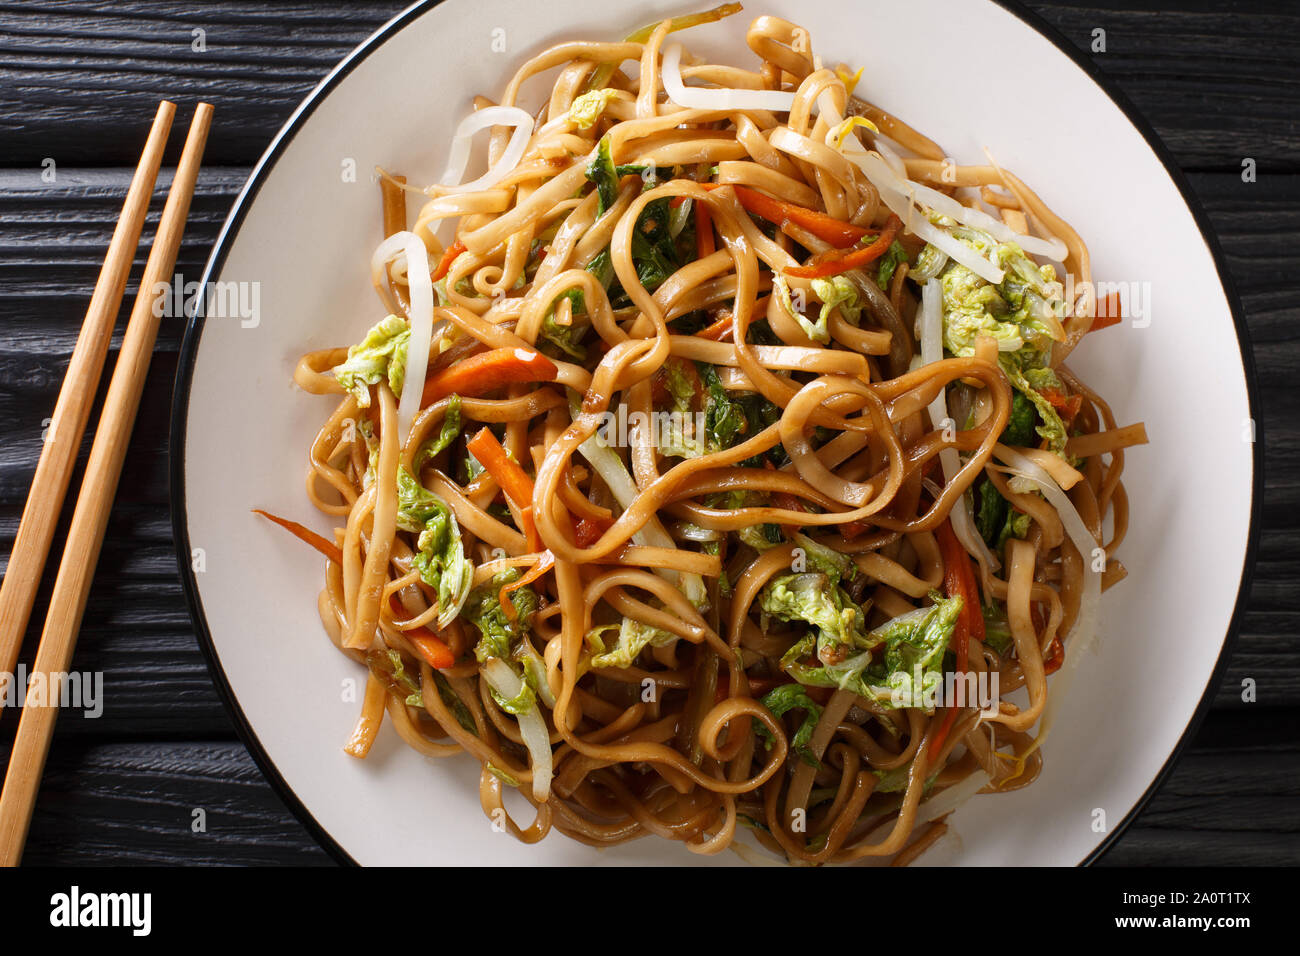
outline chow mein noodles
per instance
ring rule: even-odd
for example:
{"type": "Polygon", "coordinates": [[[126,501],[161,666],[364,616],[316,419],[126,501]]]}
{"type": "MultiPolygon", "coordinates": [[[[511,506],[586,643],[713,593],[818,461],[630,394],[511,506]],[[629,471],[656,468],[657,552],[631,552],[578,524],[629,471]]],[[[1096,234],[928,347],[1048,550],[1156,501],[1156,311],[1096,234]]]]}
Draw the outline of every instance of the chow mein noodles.
{"type": "Polygon", "coordinates": [[[1030,785],[1079,656],[1096,635],[1099,594],[1126,575],[1115,555],[1128,521],[1123,448],[1147,441],[1141,424],[1118,427],[1110,406],[1065,364],[1084,336],[1121,321],[1119,297],[1095,295],[1086,245],[1022,180],[993,162],[959,166],[922,133],[863,98],[870,78],[817,56],[806,29],[767,15],[750,24],[747,66],[705,62],[684,49],[679,32],[739,11],[734,4],[644,27],[620,42],[562,42],[522,64],[494,101],[480,95],[450,139],[447,173],[423,190],[381,170],[384,237],[369,266],[383,317],[352,346],[307,353],[294,372],[299,387],[337,402],[310,447],[307,497],[338,525],[330,538],[268,514],[328,556],[318,613],[333,644],[367,669],[364,702],[346,753],[365,758],[386,715],[405,743],[431,758],[467,754],[481,764],[480,803],[494,825],[531,844],[554,830],[597,847],[655,834],[707,855],[737,844],[739,830],[791,863],[910,862],[944,833],[946,815],[967,798],[1030,785]],[[535,78],[551,91],[529,111],[519,105],[535,78]]]}

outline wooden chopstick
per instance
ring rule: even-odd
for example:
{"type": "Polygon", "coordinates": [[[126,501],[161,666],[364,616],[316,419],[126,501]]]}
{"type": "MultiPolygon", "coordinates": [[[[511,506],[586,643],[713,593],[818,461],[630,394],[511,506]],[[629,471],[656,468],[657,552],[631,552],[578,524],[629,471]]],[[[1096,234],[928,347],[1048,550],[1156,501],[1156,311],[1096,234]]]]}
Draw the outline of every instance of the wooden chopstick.
{"type": "Polygon", "coordinates": [[[0,589],[0,673],[14,674],[28,621],[94,399],[175,112],[174,104],[162,101],[130,185],[60,391],[0,589]]]}
{"type": "Polygon", "coordinates": [[[123,344],[112,376],[68,534],[32,674],[32,691],[25,701],[0,798],[0,865],[16,866],[21,856],[58,711],[56,700],[47,701],[37,682],[52,687],[51,676],[65,673],[69,666],[157,335],[160,317],[154,314],[155,286],[170,279],[176,260],[210,124],[213,107],[201,102],[196,109],[133,307],[123,344]]]}

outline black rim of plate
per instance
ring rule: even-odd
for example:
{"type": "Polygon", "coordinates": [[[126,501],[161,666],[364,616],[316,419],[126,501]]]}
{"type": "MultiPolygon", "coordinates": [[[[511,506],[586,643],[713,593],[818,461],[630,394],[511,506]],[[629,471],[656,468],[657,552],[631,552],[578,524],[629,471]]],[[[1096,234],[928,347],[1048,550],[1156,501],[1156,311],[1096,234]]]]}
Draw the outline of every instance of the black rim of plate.
{"type": "MultiPolygon", "coordinates": [[[[1258,390],[1252,349],[1239,298],[1225,266],[1224,256],[1202,206],[1168,148],[1142,114],[1078,47],[1038,14],[1021,6],[1016,0],[993,0],[1041,35],[1087,74],[1138,130],[1178,190],[1211,254],[1236,330],[1251,417],[1256,429],[1252,451],[1252,496],[1247,543],[1237,598],[1217,661],[1194,712],[1180,738],[1151,783],[1121,821],[1080,864],[1094,865],[1116,842],[1164,782],[1206,716],[1235,645],[1246,598],[1250,591],[1259,536],[1259,513],[1263,484],[1263,437],[1260,429],[1258,390]]],[[[195,315],[188,324],[179,355],[173,396],[169,442],[170,502],[178,566],[198,641],[217,689],[253,759],[277,793],[317,842],[339,862],[356,866],[357,862],[319,823],[288,784],[266,752],[233,693],[211,636],[191,563],[185,493],[184,455],[191,380],[203,329],[203,316],[195,315]]],[[[222,269],[228,251],[267,176],[302,125],[347,74],[400,30],[438,5],[441,0],[423,0],[395,16],[346,56],[299,105],[255,166],[216,239],[203,276],[203,288],[222,269]]]]}

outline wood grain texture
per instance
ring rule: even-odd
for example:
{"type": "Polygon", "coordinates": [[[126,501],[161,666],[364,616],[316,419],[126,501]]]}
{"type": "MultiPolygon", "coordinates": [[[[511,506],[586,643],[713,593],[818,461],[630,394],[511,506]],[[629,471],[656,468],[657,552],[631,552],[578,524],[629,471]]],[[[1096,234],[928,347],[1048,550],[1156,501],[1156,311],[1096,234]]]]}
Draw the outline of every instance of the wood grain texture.
{"type": "MultiPolygon", "coordinates": [[[[1161,791],[1105,860],[1110,864],[1287,863],[1300,858],[1300,759],[1295,742],[1300,725],[1300,442],[1293,382],[1300,360],[1300,141],[1300,15],[1263,0],[1232,3],[1113,3],[1033,3],[1033,7],[1084,49],[1096,28],[1106,29],[1107,52],[1094,57],[1156,127],[1185,169],[1218,234],[1249,325],[1259,377],[1267,486],[1258,564],[1239,639],[1205,725],[1161,791]],[[1244,184],[1238,170],[1245,155],[1259,160],[1259,181],[1244,184]],[[1257,681],[1258,703],[1243,703],[1240,690],[1243,678],[1257,681]]],[[[203,95],[217,104],[217,120],[177,270],[195,280],[248,168],[301,98],[338,59],[403,5],[399,3],[141,2],[42,2],[0,5],[0,411],[9,428],[0,443],[0,560],[7,554],[53,404],[151,111],[164,90],[188,102],[203,95]],[[190,29],[205,28],[209,52],[192,53],[190,29]],[[43,157],[57,158],[57,180],[40,180],[43,157]]],[[[167,421],[181,322],[164,323],[73,667],[105,672],[107,702],[102,718],[60,720],[27,857],[37,863],[302,863],[328,860],[271,790],[235,737],[197,648],[175,565],[167,506],[167,421]],[[209,833],[190,833],[190,811],[208,807],[209,833]]],[[[0,713],[0,740],[11,739],[15,715],[0,713]]]]}
{"type": "Polygon", "coordinates": [[[197,865],[330,863],[330,858],[298,824],[269,787],[241,744],[229,742],[197,742],[157,744],[74,742],[52,751],[41,796],[41,811],[33,822],[24,865],[144,864],[197,865]]]}
{"type": "MultiPolygon", "coordinates": [[[[48,2],[0,5],[0,141],[6,142],[5,165],[37,167],[46,156],[69,166],[132,162],[140,147],[132,120],[165,93],[183,102],[208,96],[218,109],[211,162],[230,165],[253,159],[301,99],[344,54],[406,5],[400,2],[354,3],[338,0],[315,3],[221,2],[198,5],[156,0],[122,0],[118,2],[48,2]],[[198,29],[203,30],[204,52],[193,50],[198,29]]],[[[1294,107],[1300,76],[1300,10],[1264,0],[1226,4],[1192,0],[1144,3],[1032,3],[1028,5],[1089,55],[1124,89],[1185,167],[1227,169],[1250,156],[1269,169],[1300,169],[1300,131],[1294,107]],[[1105,30],[1106,52],[1091,53],[1097,29],[1105,30]]]]}

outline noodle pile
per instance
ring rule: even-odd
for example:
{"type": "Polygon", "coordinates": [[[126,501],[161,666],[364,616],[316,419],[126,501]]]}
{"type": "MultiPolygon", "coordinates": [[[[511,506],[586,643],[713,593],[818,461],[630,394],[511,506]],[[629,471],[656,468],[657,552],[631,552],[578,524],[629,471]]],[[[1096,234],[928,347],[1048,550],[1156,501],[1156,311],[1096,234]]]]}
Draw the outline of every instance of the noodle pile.
{"type": "Polygon", "coordinates": [[[622,43],[563,42],[523,64],[495,103],[481,96],[453,142],[448,174],[423,192],[384,174],[384,241],[371,268],[388,316],[357,345],[304,355],[294,377],[305,391],[339,398],[311,446],[307,495],[337,525],[331,541],[278,519],[329,556],[319,615],[334,645],[368,669],[362,713],[346,751],[364,758],[386,713],[398,735],[421,754],[478,759],[482,808],[495,823],[529,844],[555,830],[597,847],[655,834],[706,854],[727,849],[742,828],[789,862],[910,861],[944,833],[943,817],[973,792],[1006,792],[1034,781],[1055,702],[1094,628],[1096,594],[1125,576],[1114,555],[1127,526],[1123,447],[1146,441],[1141,425],[1118,428],[1110,407],[1062,361],[1099,320],[1085,244],[1020,180],[996,166],[953,166],[936,143],[854,93],[858,77],[815,56],[805,29],[766,15],[749,27],[750,68],[700,62],[675,45],[674,31],[735,12],[735,5],[640,30],[622,43]],[[958,673],[997,690],[991,703],[908,696],[958,673]],[[474,131],[488,136],[487,172],[462,186],[474,131]],[[536,113],[519,109],[520,89],[543,73],[553,86],[536,113]],[[1050,257],[1086,291],[1065,303],[1050,257]],[[513,787],[536,811],[516,821],[502,801],[513,787]],[[415,191],[424,204],[408,230],[405,196],[415,191]]]}

